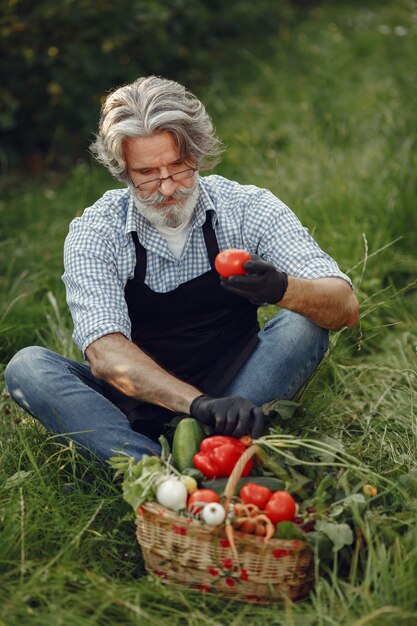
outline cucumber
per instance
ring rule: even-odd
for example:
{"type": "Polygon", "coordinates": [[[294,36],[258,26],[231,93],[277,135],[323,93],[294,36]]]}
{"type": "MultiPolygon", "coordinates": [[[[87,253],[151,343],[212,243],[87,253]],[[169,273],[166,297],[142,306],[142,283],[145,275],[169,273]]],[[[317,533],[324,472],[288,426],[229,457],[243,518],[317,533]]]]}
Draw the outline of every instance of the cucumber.
{"type": "Polygon", "coordinates": [[[195,479],[199,485],[204,479],[204,475],[197,468],[193,467],[184,468],[181,472],[182,475],[189,476],[195,479]]]}
{"type": "MultiPolygon", "coordinates": [[[[275,477],[255,476],[247,476],[239,479],[235,492],[237,496],[241,488],[248,483],[253,483],[267,487],[272,491],[282,490],[286,487],[283,481],[275,477]]],[[[221,495],[224,491],[228,478],[219,478],[217,479],[202,481],[201,488],[210,489],[221,495]]]]}
{"type": "Polygon", "coordinates": [[[193,457],[199,450],[201,441],[205,438],[205,434],[199,422],[192,417],[186,417],[179,422],[175,430],[172,445],[172,459],[175,467],[181,472],[185,469],[193,466],[193,457]]]}

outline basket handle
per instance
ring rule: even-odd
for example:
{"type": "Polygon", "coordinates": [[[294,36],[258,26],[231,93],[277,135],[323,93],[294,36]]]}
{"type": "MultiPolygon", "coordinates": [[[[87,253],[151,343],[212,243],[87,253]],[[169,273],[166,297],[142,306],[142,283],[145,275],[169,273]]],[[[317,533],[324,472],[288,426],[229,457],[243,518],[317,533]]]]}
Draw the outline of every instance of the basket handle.
{"type": "Polygon", "coordinates": [[[235,465],[229,477],[225,487],[224,494],[225,497],[224,506],[227,512],[228,511],[231,500],[236,491],[237,484],[248,461],[255,455],[261,451],[260,447],[256,445],[250,445],[243,453],[235,465]]]}

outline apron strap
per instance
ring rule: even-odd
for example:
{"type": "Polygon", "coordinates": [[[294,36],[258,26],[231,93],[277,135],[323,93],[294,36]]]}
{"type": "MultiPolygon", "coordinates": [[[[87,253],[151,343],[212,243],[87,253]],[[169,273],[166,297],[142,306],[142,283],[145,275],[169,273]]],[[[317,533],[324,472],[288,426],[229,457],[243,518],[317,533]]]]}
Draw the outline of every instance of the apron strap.
{"type": "Polygon", "coordinates": [[[211,211],[207,211],[206,216],[206,220],[203,226],[203,233],[209,260],[211,268],[214,270],[215,268],[214,262],[216,257],[219,252],[218,244],[215,232],[212,223],[211,215],[211,211]]]}
{"type": "Polygon", "coordinates": [[[134,273],[134,278],[140,282],[144,282],[146,274],[147,258],[146,251],[144,247],[140,242],[136,231],[132,231],[132,237],[135,245],[136,257],[136,263],[134,273]]]}

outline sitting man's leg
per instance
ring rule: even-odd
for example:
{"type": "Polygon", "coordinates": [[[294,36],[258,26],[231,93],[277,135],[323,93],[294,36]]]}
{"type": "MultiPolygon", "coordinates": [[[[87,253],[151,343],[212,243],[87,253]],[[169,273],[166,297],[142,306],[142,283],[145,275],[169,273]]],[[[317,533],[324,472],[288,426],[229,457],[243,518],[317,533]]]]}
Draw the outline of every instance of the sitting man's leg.
{"type": "Polygon", "coordinates": [[[221,395],[226,396],[241,396],[249,399],[258,406],[277,399],[292,399],[304,385],[320,363],[328,346],[328,331],[318,326],[299,314],[282,309],[259,331],[259,342],[251,355],[242,368],[221,395]]]}
{"type": "Polygon", "coordinates": [[[92,375],[88,366],[70,360],[44,348],[38,347],[28,347],[18,352],[10,362],[5,371],[5,380],[8,391],[17,404],[43,424],[49,431],[74,441],[81,452],[85,454],[89,451],[104,461],[121,452],[139,459],[143,453],[151,454],[160,452],[160,446],[150,438],[133,431],[124,413],[106,397],[106,385],[92,375]]]}

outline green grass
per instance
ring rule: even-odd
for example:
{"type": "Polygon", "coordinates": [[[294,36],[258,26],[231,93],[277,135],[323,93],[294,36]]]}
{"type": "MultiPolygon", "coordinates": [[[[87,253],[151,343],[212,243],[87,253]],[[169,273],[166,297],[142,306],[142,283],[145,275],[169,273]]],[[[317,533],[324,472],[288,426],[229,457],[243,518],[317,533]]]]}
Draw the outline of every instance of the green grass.
{"type": "MultiPolygon", "coordinates": [[[[241,49],[239,68],[213,68],[211,84],[201,95],[214,119],[218,132],[230,149],[216,171],[243,182],[269,187],[295,211],[321,244],[353,278],[362,305],[359,327],[333,334],[331,352],[301,397],[308,414],[288,424],[288,432],[299,435],[307,431],[336,438],[372,471],[403,486],[402,496],[385,497],[361,523],[366,543],[347,564],[336,559],[326,576],[319,576],[308,600],[278,607],[255,607],[166,587],[146,575],[135,539],[132,515],[109,471],[79,457],[73,449],[60,446],[37,424],[14,407],[4,392],[0,402],[0,626],[97,626],[134,625],[211,626],[240,624],[282,626],[413,626],[417,621],[417,542],[416,417],[417,277],[416,238],[416,69],[417,3],[400,0],[389,2],[320,3],[282,32],[274,53],[268,56],[241,49]]],[[[71,341],[71,326],[61,282],[63,242],[70,220],[114,183],[101,169],[80,163],[72,172],[25,179],[4,176],[0,215],[4,235],[0,245],[0,364],[5,365],[14,352],[25,345],[39,343],[73,357],[80,358],[71,341]]],[[[271,313],[270,309],[262,313],[261,321],[271,313]]]]}

